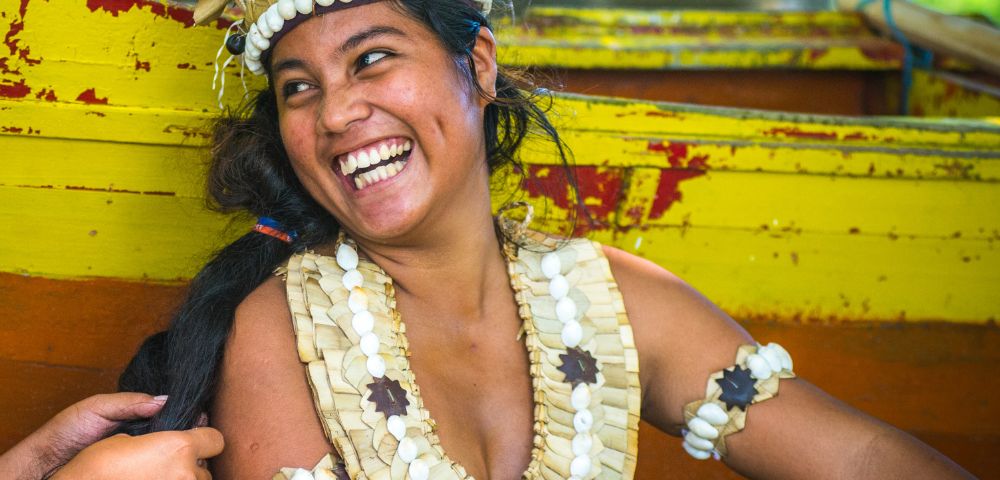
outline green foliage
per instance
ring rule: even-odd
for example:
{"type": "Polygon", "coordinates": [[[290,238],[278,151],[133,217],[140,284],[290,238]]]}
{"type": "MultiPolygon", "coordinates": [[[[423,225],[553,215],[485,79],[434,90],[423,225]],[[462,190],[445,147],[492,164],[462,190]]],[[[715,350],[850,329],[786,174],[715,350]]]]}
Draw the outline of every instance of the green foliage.
{"type": "Polygon", "coordinates": [[[1000,25],[1000,1],[996,0],[909,0],[915,3],[945,13],[959,15],[978,15],[987,18],[996,25],[1000,25]]]}

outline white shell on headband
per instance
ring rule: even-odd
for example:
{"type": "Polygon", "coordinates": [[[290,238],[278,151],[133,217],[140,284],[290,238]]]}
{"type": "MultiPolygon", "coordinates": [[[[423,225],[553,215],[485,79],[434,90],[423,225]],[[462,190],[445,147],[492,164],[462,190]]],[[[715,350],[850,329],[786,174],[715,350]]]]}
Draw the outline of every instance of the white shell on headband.
{"type": "Polygon", "coordinates": [[[294,0],[295,7],[299,14],[310,14],[313,10],[313,0],[294,0]]]}
{"type": "Polygon", "coordinates": [[[265,13],[266,22],[268,26],[272,31],[277,32],[283,28],[285,19],[280,15],[278,11],[277,4],[272,4],[265,13]]]}
{"type": "Polygon", "coordinates": [[[252,54],[250,55],[258,58],[254,58],[259,60],[259,54],[268,49],[271,43],[267,39],[263,37],[256,24],[250,26],[250,30],[247,36],[248,45],[253,44],[256,49],[256,55],[252,54]]]}
{"type": "MultiPolygon", "coordinates": [[[[246,36],[246,47],[242,56],[244,64],[251,72],[258,75],[265,72],[261,60],[263,53],[269,49],[271,45],[270,39],[277,33],[281,31],[287,21],[291,20],[298,14],[312,14],[316,5],[326,7],[332,5],[338,1],[349,4],[351,0],[279,0],[269,5],[249,27],[246,36]]],[[[489,14],[492,7],[492,0],[475,0],[480,6],[483,14],[489,14]]]]}
{"type": "Polygon", "coordinates": [[[284,20],[290,20],[296,16],[297,12],[295,6],[294,0],[279,0],[277,4],[277,10],[284,20]]]}
{"type": "Polygon", "coordinates": [[[267,22],[266,17],[267,17],[266,12],[257,19],[255,24],[258,30],[263,37],[269,39],[273,36],[274,32],[270,27],[267,22]]]}

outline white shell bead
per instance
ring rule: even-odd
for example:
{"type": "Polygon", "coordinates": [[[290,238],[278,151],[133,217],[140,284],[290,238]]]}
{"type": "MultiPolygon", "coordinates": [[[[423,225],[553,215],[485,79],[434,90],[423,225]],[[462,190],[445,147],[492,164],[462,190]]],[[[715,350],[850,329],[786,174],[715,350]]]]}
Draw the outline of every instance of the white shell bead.
{"type": "Polygon", "coordinates": [[[299,14],[310,14],[313,10],[313,0],[294,0],[294,5],[299,14]]]}
{"type": "Polygon", "coordinates": [[[771,370],[776,373],[782,371],[782,366],[781,362],[780,357],[774,349],[763,347],[759,347],[757,353],[766,360],[771,370]]]}
{"type": "Polygon", "coordinates": [[[265,38],[270,39],[273,35],[274,31],[270,27],[268,23],[266,17],[266,11],[256,20],[256,25],[261,35],[265,38]]]}
{"type": "Polygon", "coordinates": [[[314,480],[314,476],[309,471],[302,468],[295,469],[295,471],[290,480],[314,480]]]}
{"type": "Polygon", "coordinates": [[[345,272],[342,278],[342,282],[344,287],[349,291],[357,287],[362,286],[363,282],[363,277],[360,271],[356,269],[352,269],[345,272]]]}
{"type": "Polygon", "coordinates": [[[379,350],[379,341],[378,336],[371,332],[368,332],[361,336],[360,343],[361,351],[367,356],[372,357],[378,354],[379,350]]]}
{"type": "Polygon", "coordinates": [[[398,440],[396,441],[401,441],[405,436],[406,432],[406,428],[404,420],[398,415],[391,415],[387,420],[387,430],[398,440]]]}
{"type": "MultiPolygon", "coordinates": [[[[245,43],[245,48],[243,56],[245,65],[250,69],[257,68],[263,68],[259,61],[260,52],[251,40],[245,43]]],[[[321,279],[321,285],[323,280],[321,279]]]]}
{"type": "Polygon", "coordinates": [[[593,440],[590,433],[577,433],[572,440],[572,451],[575,456],[586,455],[592,450],[593,444],[593,440]]]}
{"type": "Polygon", "coordinates": [[[583,332],[581,324],[575,320],[571,320],[564,325],[561,334],[561,339],[564,345],[569,348],[574,348],[580,345],[582,340],[583,332]]]}
{"type": "Polygon", "coordinates": [[[713,425],[725,425],[730,420],[725,410],[715,403],[705,403],[698,408],[696,415],[713,425]]]}
{"type": "Polygon", "coordinates": [[[699,449],[697,450],[712,451],[714,448],[713,443],[709,440],[694,434],[694,432],[689,432],[684,436],[684,441],[694,448],[699,449]]]}
{"type": "Polygon", "coordinates": [[[549,293],[557,300],[567,297],[570,287],[568,281],[563,275],[557,274],[549,281],[549,293]]]}
{"type": "Polygon", "coordinates": [[[770,378],[773,373],[767,361],[761,355],[753,354],[746,357],[746,366],[750,369],[752,377],[761,380],[766,380],[770,378]]]}
{"type": "Polygon", "coordinates": [[[369,302],[367,293],[361,287],[354,287],[348,297],[348,306],[352,313],[359,313],[368,310],[369,302]]]}
{"type": "Polygon", "coordinates": [[[254,46],[258,51],[256,56],[259,56],[259,53],[267,50],[270,45],[268,40],[263,37],[256,24],[251,25],[247,38],[254,46]]]}
{"type": "Polygon", "coordinates": [[[400,442],[397,449],[397,453],[402,461],[407,464],[409,464],[415,460],[418,452],[416,443],[410,437],[404,437],[400,442]]]}
{"type": "Polygon", "coordinates": [[[276,4],[272,4],[265,13],[266,21],[269,28],[274,32],[279,32],[282,28],[284,24],[284,18],[278,13],[276,4]]]}
{"type": "Polygon", "coordinates": [[[581,477],[575,476],[570,476],[568,480],[584,480],[581,477]]]}
{"type": "Polygon", "coordinates": [[[773,349],[778,356],[780,360],[782,368],[789,371],[793,371],[793,363],[790,355],[781,345],[772,342],[767,345],[767,349],[773,349]]]}
{"type": "Polygon", "coordinates": [[[593,414],[588,410],[583,410],[576,413],[573,420],[575,430],[579,433],[589,433],[593,426],[593,414]]]}
{"type": "Polygon", "coordinates": [[[352,318],[352,327],[359,336],[362,336],[373,331],[374,324],[375,320],[373,315],[368,310],[363,310],[356,313],[352,318]]]}
{"type": "Polygon", "coordinates": [[[279,0],[277,4],[277,10],[280,15],[286,20],[290,20],[295,17],[297,13],[294,2],[293,0],[279,0]]]}
{"type": "Polygon", "coordinates": [[[380,378],[384,376],[386,369],[386,365],[384,359],[378,355],[367,357],[366,366],[368,371],[370,375],[374,378],[380,378]]]}
{"type": "Polygon", "coordinates": [[[554,251],[546,254],[542,257],[541,264],[542,273],[546,276],[544,277],[551,279],[560,274],[561,270],[561,261],[558,255],[554,251]]]}
{"type": "Polygon", "coordinates": [[[581,383],[573,389],[571,396],[571,404],[575,410],[584,410],[590,407],[591,399],[591,391],[589,385],[585,383],[581,383]]]}
{"type": "Polygon", "coordinates": [[[338,248],[336,258],[337,263],[340,268],[346,271],[357,269],[359,262],[359,257],[357,251],[352,246],[345,244],[341,244],[338,248]]]}
{"type": "Polygon", "coordinates": [[[701,418],[696,416],[689,420],[687,424],[689,429],[697,435],[707,439],[714,439],[718,437],[719,433],[717,429],[701,418]]]}
{"type": "Polygon", "coordinates": [[[245,59],[245,65],[247,69],[248,69],[253,73],[257,75],[262,74],[264,71],[263,67],[261,63],[250,58],[245,59]]]}
{"type": "Polygon", "coordinates": [[[409,478],[412,480],[428,480],[430,468],[425,461],[421,459],[415,459],[410,464],[408,470],[409,478]]]}
{"type": "Polygon", "coordinates": [[[570,471],[573,476],[584,477],[591,472],[592,465],[592,461],[590,457],[585,455],[581,455],[573,459],[570,466],[570,471]]]}
{"type": "Polygon", "coordinates": [[[569,297],[565,297],[556,302],[556,315],[559,320],[564,323],[568,322],[572,320],[576,320],[578,312],[576,302],[569,297]]]}
{"type": "Polygon", "coordinates": [[[711,452],[706,451],[697,449],[693,447],[686,442],[683,442],[682,445],[686,452],[696,459],[701,460],[705,460],[711,456],[711,452]]]}

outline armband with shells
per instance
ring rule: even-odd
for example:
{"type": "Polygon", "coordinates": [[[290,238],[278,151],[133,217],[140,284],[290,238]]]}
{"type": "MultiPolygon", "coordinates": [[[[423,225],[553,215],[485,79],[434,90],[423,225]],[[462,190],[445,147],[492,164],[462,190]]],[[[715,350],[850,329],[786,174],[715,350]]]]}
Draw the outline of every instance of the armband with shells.
{"type": "Polygon", "coordinates": [[[725,436],[742,430],[745,426],[748,406],[777,396],[780,379],[795,377],[791,358],[785,349],[776,343],[765,345],[743,345],[739,347],[734,366],[714,373],[709,377],[706,390],[706,398],[688,403],[684,408],[685,427],[683,447],[694,458],[702,460],[713,456],[717,458],[727,455],[725,436]]]}

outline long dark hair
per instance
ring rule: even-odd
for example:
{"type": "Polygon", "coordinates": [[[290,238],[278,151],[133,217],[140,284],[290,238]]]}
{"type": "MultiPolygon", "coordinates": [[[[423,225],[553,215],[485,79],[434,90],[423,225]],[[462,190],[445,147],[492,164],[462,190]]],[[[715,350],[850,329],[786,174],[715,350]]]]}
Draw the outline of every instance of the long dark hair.
{"type": "MultiPolygon", "coordinates": [[[[236,307],[293,253],[332,240],[340,228],[335,219],[308,196],[292,170],[279,134],[276,94],[270,85],[239,109],[226,112],[215,124],[207,187],[211,207],[219,211],[271,217],[299,235],[292,245],[262,234],[249,232],[216,253],[191,282],[186,300],[173,317],[169,330],[148,338],[119,379],[119,390],[169,395],[169,400],[156,418],[128,423],[120,431],[132,434],[191,428],[208,408],[216,392],[219,365],[233,324],[236,307]]],[[[496,79],[496,95],[485,109],[484,128],[487,160],[491,174],[505,165],[523,176],[516,154],[523,140],[531,134],[550,138],[565,166],[568,161],[562,141],[544,112],[544,92],[534,90],[526,79],[501,69],[496,79]]],[[[478,31],[471,27],[476,24],[489,28],[489,22],[471,0],[396,0],[396,7],[434,31],[444,47],[452,54],[460,71],[480,95],[488,95],[476,81],[471,53],[478,31]]]]}

